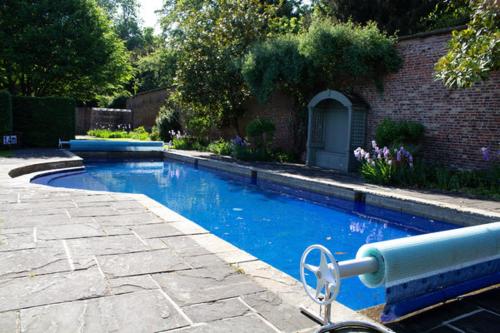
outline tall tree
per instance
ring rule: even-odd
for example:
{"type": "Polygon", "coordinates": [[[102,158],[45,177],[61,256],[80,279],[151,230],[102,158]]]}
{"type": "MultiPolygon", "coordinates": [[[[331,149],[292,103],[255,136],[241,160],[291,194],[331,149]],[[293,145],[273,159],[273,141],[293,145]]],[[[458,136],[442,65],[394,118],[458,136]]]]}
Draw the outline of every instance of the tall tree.
{"type": "Polygon", "coordinates": [[[192,112],[192,130],[198,132],[225,121],[237,126],[236,118],[242,113],[242,106],[249,94],[240,71],[242,58],[251,45],[256,41],[264,39],[270,31],[268,22],[277,17],[276,11],[279,7],[256,0],[165,0],[164,17],[162,23],[168,44],[177,52],[176,74],[174,82],[175,91],[174,100],[182,106],[184,112],[192,112]]]}
{"type": "Polygon", "coordinates": [[[336,18],[341,21],[346,21],[350,19],[357,23],[365,24],[369,21],[375,21],[380,29],[384,30],[390,33],[398,32],[399,35],[405,35],[418,32],[422,29],[421,22],[422,18],[427,17],[441,0],[313,0],[313,7],[324,15],[336,18]]]}
{"type": "Polygon", "coordinates": [[[138,15],[139,5],[138,0],[98,0],[98,4],[105,10],[108,16],[113,23],[116,32],[121,39],[124,40],[128,50],[139,50],[143,48],[145,43],[144,35],[138,15]]]}
{"type": "Polygon", "coordinates": [[[36,96],[59,95],[70,96],[83,101],[90,100],[101,94],[112,94],[131,78],[131,68],[128,55],[123,43],[115,34],[106,16],[94,0],[47,0],[41,1],[19,0],[4,0],[0,5],[0,89],[7,88],[11,93],[36,96]]]}

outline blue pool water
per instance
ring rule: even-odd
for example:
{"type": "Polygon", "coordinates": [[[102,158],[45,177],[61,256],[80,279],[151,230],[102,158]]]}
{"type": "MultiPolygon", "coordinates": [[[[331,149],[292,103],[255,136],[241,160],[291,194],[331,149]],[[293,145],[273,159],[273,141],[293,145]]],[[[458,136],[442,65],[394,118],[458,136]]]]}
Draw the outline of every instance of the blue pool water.
{"type": "MultiPolygon", "coordinates": [[[[307,246],[318,243],[324,245],[332,251],[338,260],[352,259],[361,245],[367,243],[404,237],[452,228],[451,225],[380,208],[291,189],[271,183],[260,182],[256,185],[251,184],[250,179],[171,161],[147,162],[86,162],[86,172],[49,175],[35,179],[33,182],[60,187],[135,193],[143,193],[202,226],[213,233],[275,267],[299,279],[299,265],[301,254],[307,246]]],[[[338,300],[353,309],[360,309],[385,302],[383,290],[365,288],[357,277],[343,280],[338,300]]]]}

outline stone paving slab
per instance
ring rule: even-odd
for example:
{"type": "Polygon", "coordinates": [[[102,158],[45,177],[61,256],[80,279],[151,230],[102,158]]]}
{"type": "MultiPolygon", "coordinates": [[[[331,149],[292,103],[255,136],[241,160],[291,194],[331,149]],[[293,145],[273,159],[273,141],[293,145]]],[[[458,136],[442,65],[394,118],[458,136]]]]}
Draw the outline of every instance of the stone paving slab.
{"type": "Polygon", "coordinates": [[[101,269],[105,275],[111,278],[146,274],[164,272],[169,272],[181,270],[190,270],[192,267],[170,250],[166,249],[152,251],[140,252],[112,255],[100,256],[96,257],[101,269]]]}
{"type": "Polygon", "coordinates": [[[174,301],[181,306],[200,303],[204,303],[221,299],[229,298],[264,291],[264,288],[252,281],[246,276],[236,272],[229,267],[216,266],[212,267],[173,272],[153,275],[153,277],[167,294],[171,296],[174,301]]]}
{"type": "Polygon", "coordinates": [[[251,294],[242,296],[243,301],[260,314],[267,320],[280,330],[290,332],[300,331],[314,326],[309,319],[304,316],[296,316],[293,306],[285,303],[283,301],[277,294],[267,291],[255,294],[251,294]]]}
{"type": "Polygon", "coordinates": [[[21,332],[27,332],[123,332],[138,333],[155,332],[177,328],[190,325],[189,323],[157,289],[156,291],[145,291],[75,302],[58,304],[21,310],[21,332]]]}
{"type": "Polygon", "coordinates": [[[184,329],[172,331],[170,332],[195,333],[231,333],[240,332],[263,333],[275,333],[280,331],[275,329],[264,321],[261,317],[251,314],[253,315],[242,316],[211,322],[210,324],[191,327],[184,329]]]}
{"type": "Polygon", "coordinates": [[[0,312],[56,303],[105,296],[107,287],[105,279],[97,268],[93,267],[86,270],[75,271],[67,273],[62,273],[32,276],[1,280],[0,283],[0,312]]]}
{"type": "Polygon", "coordinates": [[[65,250],[62,244],[58,244],[53,246],[7,252],[0,255],[0,279],[6,279],[15,277],[30,276],[62,272],[72,270],[68,263],[65,250]]]}
{"type": "Polygon", "coordinates": [[[195,323],[201,323],[214,321],[229,318],[241,316],[251,313],[251,309],[245,305],[237,298],[232,298],[228,299],[225,299],[213,302],[197,304],[189,306],[183,307],[183,311],[191,318],[194,318],[195,323]]]}

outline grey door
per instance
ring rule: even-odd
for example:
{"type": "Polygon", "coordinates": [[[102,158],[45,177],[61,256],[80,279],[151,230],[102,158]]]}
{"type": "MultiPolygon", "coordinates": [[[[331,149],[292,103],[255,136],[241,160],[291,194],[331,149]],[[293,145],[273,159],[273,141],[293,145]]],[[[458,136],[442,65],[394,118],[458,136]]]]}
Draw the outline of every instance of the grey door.
{"type": "Polygon", "coordinates": [[[347,152],[346,152],[348,141],[348,109],[339,103],[333,103],[324,114],[324,149],[317,151],[316,158],[317,165],[321,167],[347,171],[347,152]]]}

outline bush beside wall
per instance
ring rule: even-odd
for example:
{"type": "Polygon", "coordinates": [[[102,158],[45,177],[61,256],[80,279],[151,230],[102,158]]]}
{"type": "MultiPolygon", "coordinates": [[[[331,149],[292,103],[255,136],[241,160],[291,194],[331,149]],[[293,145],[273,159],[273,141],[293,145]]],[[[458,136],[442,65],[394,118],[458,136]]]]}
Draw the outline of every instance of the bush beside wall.
{"type": "Polygon", "coordinates": [[[56,147],[58,143],[59,138],[66,140],[73,139],[75,135],[75,101],[69,98],[55,97],[12,97],[14,131],[22,133],[22,137],[23,145],[34,147],[56,147]]]}
{"type": "Polygon", "coordinates": [[[12,105],[11,96],[8,91],[0,91],[0,134],[5,133],[11,132],[13,123],[12,118],[12,105]]]}

